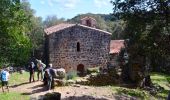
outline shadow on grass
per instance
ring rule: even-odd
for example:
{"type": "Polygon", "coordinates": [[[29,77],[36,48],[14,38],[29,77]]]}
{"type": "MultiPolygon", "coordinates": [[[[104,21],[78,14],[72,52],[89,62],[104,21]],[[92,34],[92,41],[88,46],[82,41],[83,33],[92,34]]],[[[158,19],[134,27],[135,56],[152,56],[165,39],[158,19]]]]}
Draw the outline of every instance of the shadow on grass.
{"type": "Polygon", "coordinates": [[[29,82],[25,82],[23,83],[10,86],[9,87],[15,88],[22,85],[29,84],[29,82]]]}
{"type": "Polygon", "coordinates": [[[33,90],[31,92],[25,92],[25,93],[22,93],[22,95],[31,95],[31,94],[41,93],[42,92],[48,91],[47,87],[44,86],[43,88],[42,85],[37,85],[37,86],[32,87],[33,90]],[[40,88],[38,88],[39,86],[40,88]],[[41,87],[40,87],[41,86],[41,87]],[[34,87],[35,87],[35,88],[34,87]],[[38,88],[38,89],[37,88],[38,88]]]}
{"type": "Polygon", "coordinates": [[[27,89],[33,89],[45,86],[43,84],[39,84],[39,85],[34,86],[27,89]]]}

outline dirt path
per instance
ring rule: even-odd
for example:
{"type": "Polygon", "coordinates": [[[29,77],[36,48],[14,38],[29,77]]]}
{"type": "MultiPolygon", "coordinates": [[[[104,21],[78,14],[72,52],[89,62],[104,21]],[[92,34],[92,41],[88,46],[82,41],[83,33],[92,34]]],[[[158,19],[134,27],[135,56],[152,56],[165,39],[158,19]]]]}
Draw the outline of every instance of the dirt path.
{"type": "MultiPolygon", "coordinates": [[[[43,83],[39,81],[31,83],[24,83],[19,85],[13,86],[10,87],[10,91],[19,92],[23,94],[24,95],[29,95],[32,99],[35,98],[39,98],[43,95],[47,93],[56,92],[62,93],[61,94],[61,96],[62,100],[130,100],[130,98],[125,96],[115,95],[112,91],[110,87],[97,87],[89,86],[75,85],[71,86],[57,87],[53,90],[49,91],[48,92],[46,88],[42,86],[43,83]]],[[[131,100],[133,100],[132,97],[131,100]]]]}

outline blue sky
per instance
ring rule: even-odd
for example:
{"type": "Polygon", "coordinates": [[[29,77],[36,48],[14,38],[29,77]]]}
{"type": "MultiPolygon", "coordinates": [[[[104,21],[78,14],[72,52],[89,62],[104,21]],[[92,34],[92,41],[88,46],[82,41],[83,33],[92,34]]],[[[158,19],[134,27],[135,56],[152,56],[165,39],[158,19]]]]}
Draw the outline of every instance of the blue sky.
{"type": "Polygon", "coordinates": [[[59,18],[66,18],[64,19],[72,18],[78,14],[92,13],[99,14],[107,14],[112,13],[112,9],[113,7],[109,0],[27,0],[30,2],[31,6],[36,12],[36,16],[40,16],[43,17],[44,20],[47,15],[55,15],[59,18]]]}

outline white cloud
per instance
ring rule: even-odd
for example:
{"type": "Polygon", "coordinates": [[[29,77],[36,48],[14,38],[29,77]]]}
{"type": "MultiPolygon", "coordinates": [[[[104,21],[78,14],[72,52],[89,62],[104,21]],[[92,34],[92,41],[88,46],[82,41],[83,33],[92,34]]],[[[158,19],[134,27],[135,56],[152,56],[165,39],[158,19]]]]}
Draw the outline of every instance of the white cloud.
{"type": "Polygon", "coordinates": [[[71,9],[75,8],[77,4],[79,1],[80,0],[41,0],[40,2],[41,4],[45,4],[47,1],[47,3],[50,7],[54,7],[52,6],[57,5],[63,8],[71,9]]]}
{"type": "Polygon", "coordinates": [[[72,9],[73,7],[74,9],[79,0],[62,0],[65,1],[64,4],[65,2],[64,7],[72,9]]]}
{"type": "Polygon", "coordinates": [[[110,4],[110,0],[94,0],[94,3],[96,7],[101,8],[103,6],[108,6],[110,4]]]}

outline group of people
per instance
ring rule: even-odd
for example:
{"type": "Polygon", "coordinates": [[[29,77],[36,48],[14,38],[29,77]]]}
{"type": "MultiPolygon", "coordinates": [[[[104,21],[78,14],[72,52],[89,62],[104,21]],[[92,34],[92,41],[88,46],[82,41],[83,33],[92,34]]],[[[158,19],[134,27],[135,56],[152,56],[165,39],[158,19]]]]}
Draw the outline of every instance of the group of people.
{"type": "MultiPolygon", "coordinates": [[[[52,64],[50,64],[47,66],[40,60],[36,59],[36,63],[32,61],[32,62],[29,63],[28,67],[30,75],[29,80],[30,84],[31,82],[35,82],[34,76],[36,69],[37,71],[37,75],[38,81],[40,80],[44,82],[48,87],[47,87],[49,91],[51,89],[53,84],[54,84],[54,79],[52,74],[50,73],[53,71],[52,64]]],[[[6,89],[9,93],[9,88],[8,83],[10,76],[10,74],[8,68],[4,66],[1,70],[0,73],[0,79],[2,87],[2,91],[5,92],[6,89]],[[6,87],[6,88],[3,87],[7,86],[6,87]]]]}
{"type": "Polygon", "coordinates": [[[37,60],[36,58],[36,63],[38,64],[35,64],[35,62],[30,62],[29,66],[28,66],[30,74],[29,82],[31,83],[33,81],[34,82],[35,81],[34,76],[36,68],[37,70],[37,74],[38,82],[40,80],[44,82],[46,86],[47,85],[48,86],[48,90],[50,90],[52,87],[54,80],[54,79],[51,73],[53,71],[52,66],[52,64],[49,64],[47,67],[41,60],[37,60]],[[41,76],[41,80],[40,78],[41,76]]]}

